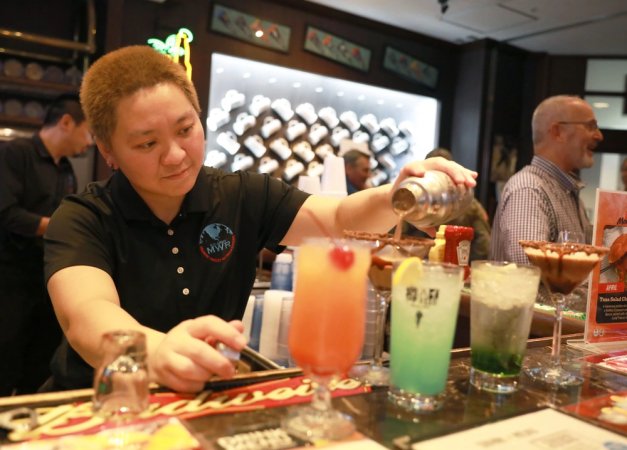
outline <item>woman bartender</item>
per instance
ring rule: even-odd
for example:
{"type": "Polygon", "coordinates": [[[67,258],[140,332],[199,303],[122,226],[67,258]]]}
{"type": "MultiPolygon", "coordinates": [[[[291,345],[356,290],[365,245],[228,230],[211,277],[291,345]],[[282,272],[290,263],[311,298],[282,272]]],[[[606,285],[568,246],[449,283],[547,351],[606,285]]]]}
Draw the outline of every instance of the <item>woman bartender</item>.
{"type": "MultiPolygon", "coordinates": [[[[203,166],[204,138],[197,95],[182,66],[148,47],[134,46],[117,50],[99,58],[86,74],[81,89],[81,102],[100,153],[115,172],[108,180],[91,184],[83,194],[66,198],[52,218],[45,239],[45,272],[48,290],[66,338],[52,360],[53,376],[46,389],[66,389],[90,386],[94,367],[99,364],[99,345],[102,334],[115,329],[134,329],[146,333],[149,370],[152,380],[178,391],[198,392],[212,375],[233,376],[233,366],[209,344],[217,339],[238,350],[246,344],[240,319],[254,281],[256,254],[264,247],[280,252],[285,245],[298,245],[304,237],[323,235],[306,210],[310,211],[337,237],[346,229],[376,231],[389,230],[397,218],[391,209],[391,185],[365,190],[340,200],[306,194],[272,177],[249,172],[227,173],[203,166]]],[[[442,158],[410,163],[402,169],[396,183],[408,176],[420,176],[428,169],[444,170],[458,183],[474,186],[476,174],[442,158]]]]}

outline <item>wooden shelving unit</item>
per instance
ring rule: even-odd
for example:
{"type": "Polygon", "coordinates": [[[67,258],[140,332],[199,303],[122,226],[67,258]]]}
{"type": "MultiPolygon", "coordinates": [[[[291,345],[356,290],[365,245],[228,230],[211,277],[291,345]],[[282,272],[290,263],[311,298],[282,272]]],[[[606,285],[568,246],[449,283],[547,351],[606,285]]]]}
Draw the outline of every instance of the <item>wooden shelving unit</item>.
{"type": "Polygon", "coordinates": [[[60,83],[53,83],[41,80],[40,81],[23,78],[9,77],[0,75],[0,92],[7,94],[11,94],[36,98],[41,99],[51,99],[61,94],[69,92],[78,92],[78,87],[70,84],[60,83]]]}
{"type": "MultiPolygon", "coordinates": [[[[49,101],[62,94],[78,92],[78,86],[67,83],[55,83],[43,80],[36,80],[20,77],[11,77],[4,75],[0,75],[0,102],[5,102],[12,99],[19,101],[25,106],[30,101],[35,101],[39,103],[44,111],[49,101]]],[[[35,117],[27,114],[25,110],[19,115],[9,114],[6,107],[0,109],[0,126],[9,127],[17,127],[36,130],[43,124],[43,117],[35,117]]]]}

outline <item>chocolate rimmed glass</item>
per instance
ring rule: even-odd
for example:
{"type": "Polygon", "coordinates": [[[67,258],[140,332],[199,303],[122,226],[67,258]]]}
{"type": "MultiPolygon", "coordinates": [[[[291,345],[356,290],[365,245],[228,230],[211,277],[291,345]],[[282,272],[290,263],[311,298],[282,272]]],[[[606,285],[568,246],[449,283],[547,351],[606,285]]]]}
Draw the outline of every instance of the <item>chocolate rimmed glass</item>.
{"type": "Polygon", "coordinates": [[[525,369],[525,373],[533,379],[542,381],[555,386],[571,386],[580,384],[582,379],[564,369],[561,364],[560,351],[563,311],[566,302],[566,298],[577,286],[581,284],[609,250],[608,248],[570,242],[558,243],[552,243],[544,241],[523,241],[519,241],[531,263],[540,268],[542,281],[549,292],[555,308],[555,319],[553,333],[551,359],[549,364],[525,369]]]}

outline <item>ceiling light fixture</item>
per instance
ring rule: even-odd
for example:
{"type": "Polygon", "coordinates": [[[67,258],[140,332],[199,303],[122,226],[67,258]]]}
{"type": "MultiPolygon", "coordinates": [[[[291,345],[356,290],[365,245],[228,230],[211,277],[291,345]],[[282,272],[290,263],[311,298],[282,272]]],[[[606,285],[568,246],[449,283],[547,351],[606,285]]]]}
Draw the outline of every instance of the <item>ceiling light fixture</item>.
{"type": "Polygon", "coordinates": [[[447,11],[449,7],[448,2],[450,0],[437,0],[440,6],[440,8],[441,14],[445,14],[447,11]]]}

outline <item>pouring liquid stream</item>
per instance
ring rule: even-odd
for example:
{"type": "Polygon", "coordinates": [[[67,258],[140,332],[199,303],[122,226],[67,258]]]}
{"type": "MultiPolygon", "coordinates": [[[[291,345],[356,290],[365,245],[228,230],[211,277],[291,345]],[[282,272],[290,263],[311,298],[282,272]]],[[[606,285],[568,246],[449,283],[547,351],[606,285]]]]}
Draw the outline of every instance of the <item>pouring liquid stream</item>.
{"type": "Polygon", "coordinates": [[[402,227],[405,215],[405,213],[399,213],[399,219],[397,224],[395,228],[394,236],[393,237],[394,241],[400,241],[402,237],[402,227]]]}

